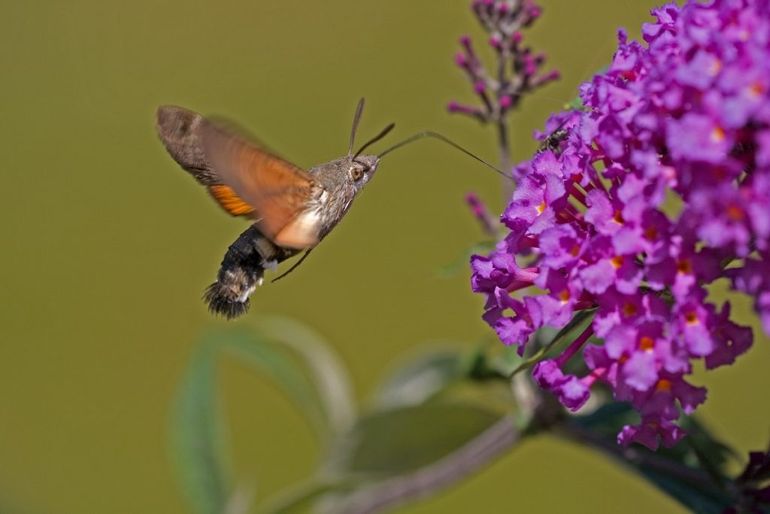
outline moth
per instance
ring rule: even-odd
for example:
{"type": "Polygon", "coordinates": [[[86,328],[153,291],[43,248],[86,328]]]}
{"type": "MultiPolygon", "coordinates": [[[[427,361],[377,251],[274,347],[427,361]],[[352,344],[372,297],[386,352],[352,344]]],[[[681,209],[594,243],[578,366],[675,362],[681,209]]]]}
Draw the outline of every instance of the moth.
{"type": "Polygon", "coordinates": [[[502,174],[507,175],[438,133],[426,131],[415,134],[377,155],[363,154],[367,148],[387,135],[394,127],[393,122],[354,152],[355,137],[364,107],[364,99],[360,99],[355,112],[346,155],[305,170],[278,156],[226,124],[213,121],[185,108],[167,105],[158,108],[156,126],[159,137],[172,158],[198,181],[227,213],[246,218],[252,223],[229,247],[221,263],[216,281],[205,290],[203,297],[210,311],[230,319],[244,314],[249,309],[249,297],[264,280],[264,272],[274,268],[283,261],[303,252],[302,257],[286,272],[274,280],[278,280],[294,270],[333,229],[349,210],[354,200],[374,175],[383,155],[423,137],[435,137],[453,146],[502,174]]]}
{"type": "Polygon", "coordinates": [[[278,156],[224,124],[212,121],[192,111],[176,106],[160,106],[157,111],[157,132],[170,156],[205,187],[216,202],[230,215],[246,217],[252,223],[227,250],[214,283],[205,290],[204,297],[211,311],[229,318],[236,317],[248,311],[250,294],[263,282],[265,270],[275,268],[277,264],[303,251],[303,260],[337,224],[348,211],[356,197],[377,171],[379,156],[363,154],[364,150],[392,130],[395,124],[389,125],[354,153],[355,136],[364,106],[363,98],[358,104],[354,117],[347,155],[305,170],[278,156]]]}

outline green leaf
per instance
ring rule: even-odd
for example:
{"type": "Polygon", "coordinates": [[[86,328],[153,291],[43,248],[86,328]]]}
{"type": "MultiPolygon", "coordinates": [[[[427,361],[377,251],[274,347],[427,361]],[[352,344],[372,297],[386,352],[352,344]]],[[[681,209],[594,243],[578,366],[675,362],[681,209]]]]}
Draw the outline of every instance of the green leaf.
{"type": "Polygon", "coordinates": [[[355,399],[347,370],[328,343],[304,325],[288,318],[272,316],[261,318],[258,322],[258,329],[268,337],[281,342],[302,358],[314,381],[315,391],[319,397],[328,424],[334,435],[350,428],[357,416],[355,399]]]}
{"type": "Polygon", "coordinates": [[[548,357],[553,353],[552,350],[559,345],[565,344],[575,339],[580,332],[585,329],[590,322],[596,309],[589,309],[587,310],[579,311],[567,325],[562,329],[547,343],[531,356],[525,359],[517,365],[517,367],[510,372],[510,377],[532,367],[540,361],[548,357]]]}
{"type": "Polygon", "coordinates": [[[361,418],[350,433],[342,439],[331,460],[331,470],[346,476],[385,477],[406,473],[432,463],[458,449],[473,439],[501,418],[501,414],[472,404],[454,402],[450,403],[429,403],[418,406],[409,406],[371,413],[361,418]]]}
{"type": "Polygon", "coordinates": [[[463,378],[466,374],[465,359],[458,351],[446,349],[431,352],[410,360],[399,368],[384,381],[376,394],[375,401],[376,405],[381,408],[391,408],[412,405],[418,405],[423,403],[452,384],[463,378]]]}
{"type": "Polygon", "coordinates": [[[733,503],[727,495],[715,488],[709,488],[692,484],[664,473],[641,467],[638,471],[655,485],[693,512],[700,514],[721,514],[733,503]]]}
{"type": "Polygon", "coordinates": [[[258,510],[262,514],[312,514],[316,512],[316,504],[323,496],[336,490],[336,484],[328,482],[312,481],[312,482],[295,487],[283,492],[263,506],[258,510]]]}
{"type": "Polygon", "coordinates": [[[736,451],[716,438],[696,416],[683,416],[679,423],[684,428],[688,435],[683,441],[691,452],[690,463],[696,463],[710,474],[714,480],[725,482],[729,480],[727,466],[731,458],[737,462],[739,459],[736,451]]]}
{"type": "Polygon", "coordinates": [[[734,501],[726,486],[729,481],[725,467],[728,456],[733,452],[727,446],[715,439],[695,417],[682,417],[680,424],[688,433],[688,437],[672,448],[661,448],[654,452],[636,444],[625,450],[616,443],[616,434],[624,425],[638,422],[638,416],[627,403],[610,403],[589,414],[572,418],[571,424],[580,427],[582,435],[579,440],[603,451],[631,468],[657,487],[694,512],[709,514],[719,514],[734,501]]]}
{"type": "Polygon", "coordinates": [[[585,106],[581,97],[577,96],[570,101],[565,104],[564,107],[567,110],[584,110],[585,106]]]}
{"type": "Polygon", "coordinates": [[[202,341],[194,354],[178,390],[174,403],[171,422],[171,448],[180,482],[184,493],[197,514],[221,514],[231,493],[230,465],[225,448],[224,428],[216,391],[215,357],[217,352],[217,338],[210,336],[202,341]]]}
{"type": "Polygon", "coordinates": [[[271,379],[286,392],[314,427],[319,438],[325,440],[350,427],[355,414],[350,391],[344,370],[336,358],[319,337],[298,323],[282,318],[264,318],[256,329],[221,329],[208,333],[198,345],[175,397],[170,430],[171,448],[183,490],[198,514],[222,514],[232,496],[231,467],[227,451],[225,423],[221,411],[217,382],[217,363],[222,354],[230,355],[271,379]]]}
{"type": "Polygon", "coordinates": [[[307,417],[319,437],[324,438],[331,432],[327,423],[327,417],[323,410],[323,405],[320,401],[312,378],[308,376],[306,369],[283,348],[264,334],[257,331],[237,329],[228,331],[222,333],[222,349],[256,371],[272,380],[287,393],[290,398],[301,412],[307,417]]]}

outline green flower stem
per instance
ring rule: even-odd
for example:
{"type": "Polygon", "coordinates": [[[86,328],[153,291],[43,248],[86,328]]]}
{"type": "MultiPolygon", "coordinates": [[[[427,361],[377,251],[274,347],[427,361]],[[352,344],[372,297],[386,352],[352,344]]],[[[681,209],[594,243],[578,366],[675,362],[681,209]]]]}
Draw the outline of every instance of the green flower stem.
{"type": "Polygon", "coordinates": [[[332,506],[329,511],[338,514],[373,514],[387,510],[414,500],[431,496],[437,491],[448,487],[471,475],[511,449],[521,440],[522,433],[517,429],[513,416],[506,416],[461,448],[432,465],[423,468],[412,473],[389,479],[357,491],[332,506]]]}

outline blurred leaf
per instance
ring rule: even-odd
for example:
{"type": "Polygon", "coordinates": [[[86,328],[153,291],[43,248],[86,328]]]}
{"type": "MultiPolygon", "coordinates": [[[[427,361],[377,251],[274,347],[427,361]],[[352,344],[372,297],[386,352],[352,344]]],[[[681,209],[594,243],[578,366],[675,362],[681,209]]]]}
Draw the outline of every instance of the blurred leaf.
{"type": "MultiPolygon", "coordinates": [[[[699,468],[711,475],[714,480],[724,483],[729,480],[726,467],[729,457],[735,456],[734,450],[720,441],[694,416],[682,416],[679,421],[680,426],[687,432],[687,437],[673,448],[660,448],[655,454],[680,463],[692,468],[699,468]]],[[[638,423],[638,415],[628,403],[612,402],[601,407],[592,413],[585,415],[573,417],[573,422],[579,424],[607,440],[615,441],[616,435],[624,425],[638,423]]],[[[636,447],[641,451],[642,447],[636,447]]]]}
{"type": "Polygon", "coordinates": [[[350,426],[354,415],[352,400],[344,371],[334,356],[321,339],[298,323],[280,318],[264,318],[257,330],[222,329],[211,332],[203,338],[195,352],[176,395],[171,424],[171,447],[183,489],[198,514],[222,514],[232,495],[231,472],[226,443],[225,425],[219,401],[216,366],[222,352],[226,352],[271,379],[287,393],[301,411],[311,422],[320,438],[324,439],[350,426]]]}
{"type": "Polygon", "coordinates": [[[392,408],[396,407],[421,404],[451,384],[463,378],[466,374],[465,358],[457,351],[447,349],[424,354],[406,363],[399,368],[389,377],[383,383],[376,394],[375,403],[382,408],[392,408]]]}
{"type": "Polygon", "coordinates": [[[418,406],[409,406],[371,413],[361,418],[351,432],[340,441],[340,445],[332,456],[331,465],[335,472],[350,476],[360,475],[382,477],[406,473],[437,461],[470,441],[500,419],[501,414],[474,405],[461,403],[430,403],[418,406]]]}
{"type": "Polygon", "coordinates": [[[320,398],[329,425],[335,434],[351,428],[356,416],[356,405],[350,380],[346,369],[328,343],[304,325],[288,318],[272,316],[263,318],[258,323],[259,329],[269,337],[286,345],[303,358],[314,379],[316,392],[320,398]]]}
{"type": "Polygon", "coordinates": [[[578,440],[599,449],[625,464],[692,511],[707,514],[719,514],[734,501],[726,486],[729,480],[725,466],[732,450],[712,436],[708,430],[694,417],[682,417],[680,424],[689,434],[684,440],[672,448],[661,448],[653,452],[639,445],[623,448],[617,444],[616,435],[623,425],[638,422],[638,416],[627,403],[611,403],[601,407],[591,414],[573,417],[571,423],[580,427],[578,440]]]}
{"type": "Polygon", "coordinates": [[[200,514],[220,514],[224,509],[231,492],[230,477],[230,464],[227,456],[222,418],[216,392],[216,368],[217,339],[210,335],[200,343],[190,363],[177,393],[171,421],[171,447],[178,475],[184,492],[196,512],[200,514]]]}
{"type": "Polygon", "coordinates": [[[312,514],[317,512],[316,505],[318,501],[326,494],[335,491],[335,485],[332,483],[314,481],[290,489],[281,493],[278,497],[270,501],[264,506],[259,509],[260,514],[312,514]]]}
{"type": "Polygon", "coordinates": [[[584,106],[583,100],[579,95],[565,104],[564,107],[565,110],[581,110],[585,109],[585,104],[584,106]]]}
{"type": "Polygon", "coordinates": [[[238,360],[271,379],[285,391],[294,402],[299,410],[307,417],[320,437],[326,437],[330,431],[325,413],[313,380],[308,375],[305,368],[282,347],[262,333],[251,330],[235,329],[220,332],[222,349],[239,359],[238,360]]]}
{"type": "Polygon", "coordinates": [[[720,441],[694,416],[683,416],[680,420],[680,424],[686,431],[688,435],[683,441],[684,445],[680,445],[670,450],[675,450],[681,446],[689,447],[692,455],[682,458],[692,465],[697,459],[697,464],[711,475],[713,479],[724,482],[728,481],[728,474],[727,465],[730,458],[737,458],[737,453],[730,447],[720,441]]]}
{"type": "Polygon", "coordinates": [[[701,514],[722,514],[726,508],[730,506],[732,502],[729,497],[717,489],[702,487],[654,470],[641,468],[640,473],[666,493],[693,512],[701,514]]]}

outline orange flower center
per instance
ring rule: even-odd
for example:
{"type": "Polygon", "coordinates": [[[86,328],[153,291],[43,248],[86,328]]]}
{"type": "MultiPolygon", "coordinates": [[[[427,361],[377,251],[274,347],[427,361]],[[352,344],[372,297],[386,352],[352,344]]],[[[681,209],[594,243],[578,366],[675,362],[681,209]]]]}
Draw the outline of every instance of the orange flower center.
{"type": "Polygon", "coordinates": [[[745,215],[743,209],[739,205],[735,204],[730,204],[725,211],[727,216],[730,220],[738,222],[743,220],[745,215]]]}
{"type": "Polygon", "coordinates": [[[657,229],[653,226],[649,226],[644,232],[644,236],[647,240],[652,241],[653,241],[658,238],[658,233],[657,229]]]}
{"type": "Polygon", "coordinates": [[[677,264],[677,272],[685,274],[692,274],[692,264],[690,259],[680,259],[677,264]]]}
{"type": "Polygon", "coordinates": [[[625,303],[622,309],[622,313],[627,317],[633,316],[637,313],[637,309],[635,305],[630,303],[625,303]]]}
{"type": "Polygon", "coordinates": [[[718,126],[712,130],[711,134],[711,138],[713,142],[718,143],[722,142],[725,138],[725,133],[724,129],[718,126]]]}
{"type": "Polygon", "coordinates": [[[755,82],[748,88],[751,95],[758,98],[762,96],[764,92],[764,88],[762,84],[759,82],[755,82]]]}
{"type": "Polygon", "coordinates": [[[715,76],[721,71],[722,67],[722,63],[719,59],[715,59],[712,63],[709,70],[711,75],[715,76]]]}
{"type": "Polygon", "coordinates": [[[663,392],[669,392],[672,387],[672,382],[666,379],[660,379],[656,385],[656,391],[663,392]]]}
{"type": "Polygon", "coordinates": [[[644,351],[650,351],[654,349],[655,343],[653,339],[648,336],[643,336],[640,340],[639,344],[639,348],[644,351]]]}

